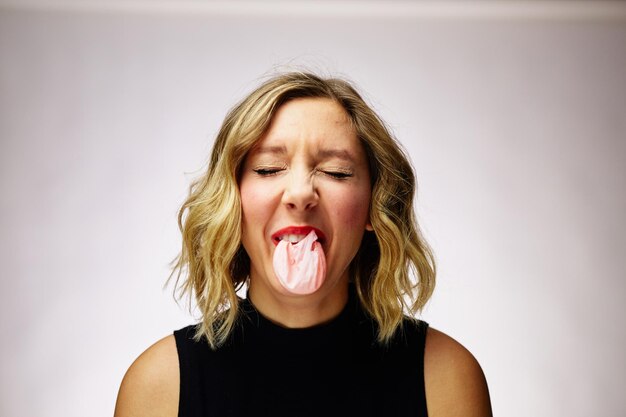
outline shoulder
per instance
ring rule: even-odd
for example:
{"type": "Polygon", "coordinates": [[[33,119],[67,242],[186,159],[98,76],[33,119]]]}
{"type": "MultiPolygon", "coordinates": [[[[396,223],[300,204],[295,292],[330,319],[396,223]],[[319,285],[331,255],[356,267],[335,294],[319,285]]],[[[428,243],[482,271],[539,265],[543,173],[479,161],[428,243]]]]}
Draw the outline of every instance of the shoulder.
{"type": "Polygon", "coordinates": [[[454,417],[458,416],[471,417],[488,417],[492,415],[488,389],[485,377],[479,364],[472,354],[454,339],[435,329],[429,328],[427,334],[424,356],[424,378],[428,411],[430,417],[454,417]]]}
{"type": "Polygon", "coordinates": [[[179,370],[178,355],[174,336],[170,335],[158,341],[138,357],[128,370],[123,379],[119,392],[115,409],[115,417],[175,417],[178,413],[179,383],[179,370]]]}

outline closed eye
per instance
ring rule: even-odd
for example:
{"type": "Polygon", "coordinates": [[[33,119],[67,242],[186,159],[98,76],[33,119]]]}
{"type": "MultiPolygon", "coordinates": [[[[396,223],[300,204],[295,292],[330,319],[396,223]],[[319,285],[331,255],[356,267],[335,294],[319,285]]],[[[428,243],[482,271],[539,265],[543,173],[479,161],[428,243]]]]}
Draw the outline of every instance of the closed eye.
{"type": "Polygon", "coordinates": [[[337,179],[345,179],[353,176],[353,174],[348,172],[338,171],[323,171],[324,174],[337,179]]]}
{"type": "Polygon", "coordinates": [[[281,171],[283,169],[277,168],[257,168],[252,170],[258,175],[261,176],[270,176],[275,175],[281,171]]]}

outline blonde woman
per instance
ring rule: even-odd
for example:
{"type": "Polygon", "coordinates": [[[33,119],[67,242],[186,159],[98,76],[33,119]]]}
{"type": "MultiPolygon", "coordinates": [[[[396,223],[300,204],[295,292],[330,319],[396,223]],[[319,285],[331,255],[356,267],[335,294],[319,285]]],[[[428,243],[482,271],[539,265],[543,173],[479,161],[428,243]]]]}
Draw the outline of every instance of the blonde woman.
{"type": "Polygon", "coordinates": [[[177,331],[154,344],[133,363],[121,384],[115,416],[386,416],[491,416],[488,390],[481,368],[471,354],[452,338],[411,317],[423,307],[433,291],[436,276],[433,257],[417,226],[413,209],[415,179],[411,164],[383,123],[348,82],[304,73],[286,73],[264,83],[230,111],[217,135],[207,173],[194,183],[179,216],[184,244],[175,269],[179,290],[194,297],[202,316],[200,323],[177,331]],[[239,299],[235,291],[247,286],[247,298],[239,299]]]}

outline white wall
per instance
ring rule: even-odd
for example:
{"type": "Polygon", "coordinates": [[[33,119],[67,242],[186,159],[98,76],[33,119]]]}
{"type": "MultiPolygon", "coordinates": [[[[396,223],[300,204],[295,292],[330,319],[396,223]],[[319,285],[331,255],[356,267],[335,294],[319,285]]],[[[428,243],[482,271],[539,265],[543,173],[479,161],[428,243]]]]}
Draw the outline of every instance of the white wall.
{"type": "Polygon", "coordinates": [[[193,321],[162,287],[180,243],[175,216],[190,181],[206,161],[213,136],[227,110],[276,66],[303,65],[322,72],[348,76],[360,86],[410,152],[419,178],[418,214],[439,261],[439,284],[423,318],[465,344],[481,362],[488,379],[496,416],[626,416],[625,266],[626,234],[626,11],[623,4],[604,3],[570,8],[567,3],[516,2],[504,7],[487,3],[381,3],[374,1],[288,5],[281,3],[255,13],[224,3],[121,3],[89,2],[90,8],[69,2],[29,2],[27,6],[0,4],[0,334],[0,416],[111,416],[120,379],[132,360],[153,341],[193,321]]]}

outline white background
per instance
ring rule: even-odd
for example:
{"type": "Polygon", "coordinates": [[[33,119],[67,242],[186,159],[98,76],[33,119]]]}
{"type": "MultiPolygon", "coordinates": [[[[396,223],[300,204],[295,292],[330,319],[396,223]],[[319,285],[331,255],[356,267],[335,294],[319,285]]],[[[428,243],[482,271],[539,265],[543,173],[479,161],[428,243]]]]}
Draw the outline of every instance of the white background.
{"type": "Polygon", "coordinates": [[[461,341],[480,360],[488,380],[496,416],[626,416],[625,236],[626,232],[626,12],[624,4],[596,2],[441,3],[364,1],[283,3],[207,2],[5,2],[0,2],[0,334],[0,416],[111,416],[120,380],[133,359],[151,343],[194,320],[163,286],[180,243],[175,217],[191,180],[201,172],[220,123],[228,109],[275,69],[305,68],[351,78],[388,123],[411,155],[418,177],[418,215],[439,262],[438,287],[422,318],[461,341]]]}

